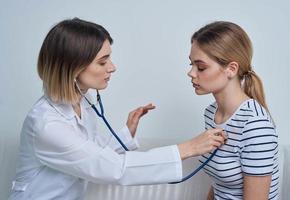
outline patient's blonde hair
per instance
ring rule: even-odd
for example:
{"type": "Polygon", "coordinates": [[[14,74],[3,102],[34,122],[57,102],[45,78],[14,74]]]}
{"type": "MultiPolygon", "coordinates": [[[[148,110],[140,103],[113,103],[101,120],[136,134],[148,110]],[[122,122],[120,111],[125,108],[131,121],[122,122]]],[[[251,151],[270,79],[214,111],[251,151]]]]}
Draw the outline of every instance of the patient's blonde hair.
{"type": "Polygon", "coordinates": [[[238,77],[242,84],[245,93],[251,98],[256,100],[269,112],[265,99],[264,91],[261,79],[259,77],[253,70],[251,64],[252,57],[253,51],[251,42],[247,34],[241,27],[234,23],[221,21],[217,21],[209,24],[203,27],[193,34],[191,39],[191,43],[196,42],[200,49],[207,54],[210,58],[214,60],[222,66],[226,67],[229,63],[234,61],[238,63],[239,65],[238,77]]]}

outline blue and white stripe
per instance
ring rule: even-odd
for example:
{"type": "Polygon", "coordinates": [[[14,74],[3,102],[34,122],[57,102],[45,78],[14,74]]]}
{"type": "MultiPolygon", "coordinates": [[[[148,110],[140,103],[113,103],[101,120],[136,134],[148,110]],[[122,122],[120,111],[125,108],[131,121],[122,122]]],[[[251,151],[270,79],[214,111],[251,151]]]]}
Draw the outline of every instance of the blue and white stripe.
{"type": "MultiPolygon", "coordinates": [[[[217,108],[217,104],[214,103],[206,108],[204,113],[205,121],[205,128],[208,129],[219,127],[224,129],[228,135],[228,141],[217,152],[216,156],[205,166],[204,171],[212,178],[215,197],[216,200],[224,199],[239,200],[243,199],[243,179],[244,175],[259,176],[266,176],[271,175],[272,177],[271,185],[269,193],[269,199],[274,200],[279,199],[278,194],[279,177],[278,154],[278,137],[275,130],[275,127],[268,113],[256,100],[250,99],[243,103],[227,121],[222,124],[216,124],[214,121],[215,115],[217,108]]],[[[208,154],[201,156],[200,161],[203,163],[211,154],[208,154]]]]}

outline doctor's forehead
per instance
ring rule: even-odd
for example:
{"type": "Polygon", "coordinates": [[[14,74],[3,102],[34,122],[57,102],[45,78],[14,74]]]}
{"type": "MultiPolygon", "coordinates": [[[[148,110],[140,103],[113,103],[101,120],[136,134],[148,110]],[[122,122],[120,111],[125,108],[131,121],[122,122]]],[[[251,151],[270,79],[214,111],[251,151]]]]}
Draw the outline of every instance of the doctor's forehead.
{"type": "Polygon", "coordinates": [[[98,53],[97,52],[96,58],[97,60],[104,59],[108,58],[111,54],[112,50],[111,49],[111,45],[109,41],[107,40],[105,40],[102,46],[102,47],[98,53]]]}

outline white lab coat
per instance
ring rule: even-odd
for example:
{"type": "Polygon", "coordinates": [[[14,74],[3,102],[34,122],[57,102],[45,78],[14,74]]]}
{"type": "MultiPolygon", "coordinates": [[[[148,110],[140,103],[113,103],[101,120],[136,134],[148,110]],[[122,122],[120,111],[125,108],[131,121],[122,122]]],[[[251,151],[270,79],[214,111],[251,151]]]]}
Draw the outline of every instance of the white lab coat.
{"type": "MultiPolygon", "coordinates": [[[[125,152],[112,136],[109,140],[103,138],[97,132],[96,120],[99,119],[86,101],[82,98],[81,105],[81,120],[75,113],[71,105],[54,103],[47,96],[43,96],[36,103],[28,114],[24,122],[21,133],[21,138],[19,150],[19,161],[15,179],[12,185],[12,192],[9,199],[18,200],[22,199],[37,200],[57,199],[66,200],[83,199],[85,194],[87,183],[89,181],[102,184],[118,184],[127,185],[150,184],[165,183],[173,181],[179,181],[182,177],[182,166],[180,156],[176,145],[162,147],[152,149],[146,152],[141,152],[133,151],[125,152]]],[[[118,134],[131,151],[136,149],[138,145],[135,139],[132,138],[127,127],[124,127],[118,134]]],[[[88,98],[92,99],[90,95],[86,94],[88,98]]]]}

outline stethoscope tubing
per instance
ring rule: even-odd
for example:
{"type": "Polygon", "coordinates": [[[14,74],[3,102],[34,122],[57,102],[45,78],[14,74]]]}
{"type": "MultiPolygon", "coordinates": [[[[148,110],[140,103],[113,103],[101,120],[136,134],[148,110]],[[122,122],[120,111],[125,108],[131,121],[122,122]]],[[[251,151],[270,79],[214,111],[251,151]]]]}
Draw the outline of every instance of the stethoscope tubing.
{"type": "Polygon", "coordinates": [[[182,180],[174,182],[167,183],[170,184],[177,184],[185,181],[191,178],[192,177],[198,172],[206,165],[207,165],[207,164],[215,155],[218,150],[219,149],[215,149],[211,155],[210,154],[209,158],[196,169],[191,173],[185,177],[183,178],[182,179],[182,180]]]}
{"type": "MultiPolygon", "coordinates": [[[[105,116],[104,115],[104,109],[99,92],[97,90],[97,100],[99,104],[100,108],[100,112],[97,108],[94,104],[93,104],[84,96],[86,100],[91,106],[92,108],[100,118],[102,118],[104,122],[110,131],[117,140],[125,150],[125,151],[129,151],[129,149],[127,147],[118,136],[110,125],[105,116]]],[[[215,155],[218,149],[215,149],[212,154],[208,157],[206,161],[203,163],[196,169],[191,173],[179,181],[174,182],[170,182],[167,184],[177,184],[185,181],[191,178],[192,177],[202,169],[215,155]]]]}
{"type": "MultiPolygon", "coordinates": [[[[98,116],[102,118],[104,122],[110,131],[117,140],[125,150],[125,151],[129,151],[129,149],[127,147],[118,136],[110,125],[106,118],[105,117],[103,113],[102,114],[100,113],[99,112],[93,103],[91,106],[95,112],[96,112],[98,116]]],[[[101,105],[101,100],[100,103],[101,105]]],[[[102,106],[100,107],[102,108],[102,106]]],[[[104,109],[100,109],[102,110],[104,109]]]]}
{"type": "MultiPolygon", "coordinates": [[[[104,114],[104,108],[101,99],[101,97],[98,90],[97,91],[97,103],[98,101],[100,108],[100,112],[95,105],[91,103],[88,99],[81,91],[77,83],[76,84],[77,88],[82,96],[83,96],[88,103],[99,117],[103,120],[107,127],[120,144],[125,150],[125,151],[129,151],[129,149],[127,147],[118,136],[110,125],[106,118],[104,114]]],[[[213,153],[209,156],[205,162],[201,164],[198,168],[188,175],[180,180],[181,181],[172,182],[167,183],[169,184],[177,184],[185,181],[192,177],[204,167],[215,155],[218,150],[219,149],[215,149],[213,153]]]]}

